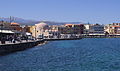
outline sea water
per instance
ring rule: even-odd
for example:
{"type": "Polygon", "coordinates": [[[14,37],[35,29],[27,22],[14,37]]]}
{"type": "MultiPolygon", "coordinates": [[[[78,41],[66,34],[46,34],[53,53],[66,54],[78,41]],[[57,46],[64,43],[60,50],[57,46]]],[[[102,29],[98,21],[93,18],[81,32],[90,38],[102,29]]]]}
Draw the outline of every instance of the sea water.
{"type": "Polygon", "coordinates": [[[22,51],[16,52],[5,56],[1,56],[0,59],[0,71],[120,71],[120,38],[87,38],[85,39],[77,40],[73,40],[55,41],[51,41],[46,44],[34,47],[34,48],[29,49],[22,51]]]}

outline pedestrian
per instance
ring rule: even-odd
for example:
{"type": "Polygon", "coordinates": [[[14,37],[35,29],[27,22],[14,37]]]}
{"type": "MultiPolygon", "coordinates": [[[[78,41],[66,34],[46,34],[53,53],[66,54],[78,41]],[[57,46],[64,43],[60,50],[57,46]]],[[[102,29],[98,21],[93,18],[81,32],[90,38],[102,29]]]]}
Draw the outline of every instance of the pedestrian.
{"type": "Polygon", "coordinates": [[[6,40],[6,38],[4,37],[1,38],[1,43],[4,44],[5,44],[6,40]]]}
{"type": "Polygon", "coordinates": [[[10,35],[9,40],[12,44],[13,37],[11,36],[10,35]]]}

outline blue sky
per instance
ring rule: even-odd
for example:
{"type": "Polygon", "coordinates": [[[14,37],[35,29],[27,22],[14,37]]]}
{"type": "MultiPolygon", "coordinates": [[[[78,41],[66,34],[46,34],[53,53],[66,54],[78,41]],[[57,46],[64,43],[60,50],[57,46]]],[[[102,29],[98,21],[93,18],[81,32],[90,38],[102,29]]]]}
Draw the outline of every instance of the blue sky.
{"type": "Polygon", "coordinates": [[[77,22],[75,21],[84,22],[96,23],[105,24],[109,24],[115,22],[120,22],[120,0],[0,0],[0,16],[2,17],[6,17],[13,16],[23,18],[25,19],[40,20],[54,21],[61,22],[77,22]]]}

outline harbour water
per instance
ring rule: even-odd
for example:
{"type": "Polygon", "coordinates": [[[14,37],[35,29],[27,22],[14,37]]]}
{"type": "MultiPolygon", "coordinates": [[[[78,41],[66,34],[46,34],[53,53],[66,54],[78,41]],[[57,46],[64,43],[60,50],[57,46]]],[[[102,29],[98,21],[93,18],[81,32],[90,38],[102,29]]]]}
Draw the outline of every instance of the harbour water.
{"type": "Polygon", "coordinates": [[[34,48],[33,48],[23,51],[16,52],[5,56],[1,56],[0,59],[0,71],[120,71],[120,38],[85,38],[87,39],[75,40],[55,41],[51,41],[44,45],[38,46],[37,46],[34,48]]]}

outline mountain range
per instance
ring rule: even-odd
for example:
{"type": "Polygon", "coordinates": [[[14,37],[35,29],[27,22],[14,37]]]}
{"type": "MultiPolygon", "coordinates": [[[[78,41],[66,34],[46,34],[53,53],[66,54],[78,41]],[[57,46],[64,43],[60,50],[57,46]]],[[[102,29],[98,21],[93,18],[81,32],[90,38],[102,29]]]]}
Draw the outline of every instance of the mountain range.
{"type": "MultiPolygon", "coordinates": [[[[31,20],[27,20],[20,18],[16,17],[12,17],[12,22],[15,22],[20,24],[21,25],[34,25],[38,23],[43,22],[47,23],[49,25],[58,25],[71,24],[85,24],[81,22],[61,22],[47,21],[41,21],[31,20]]],[[[6,18],[2,17],[1,19],[0,17],[0,22],[2,20],[8,22],[10,22],[10,18],[6,18]]]]}

